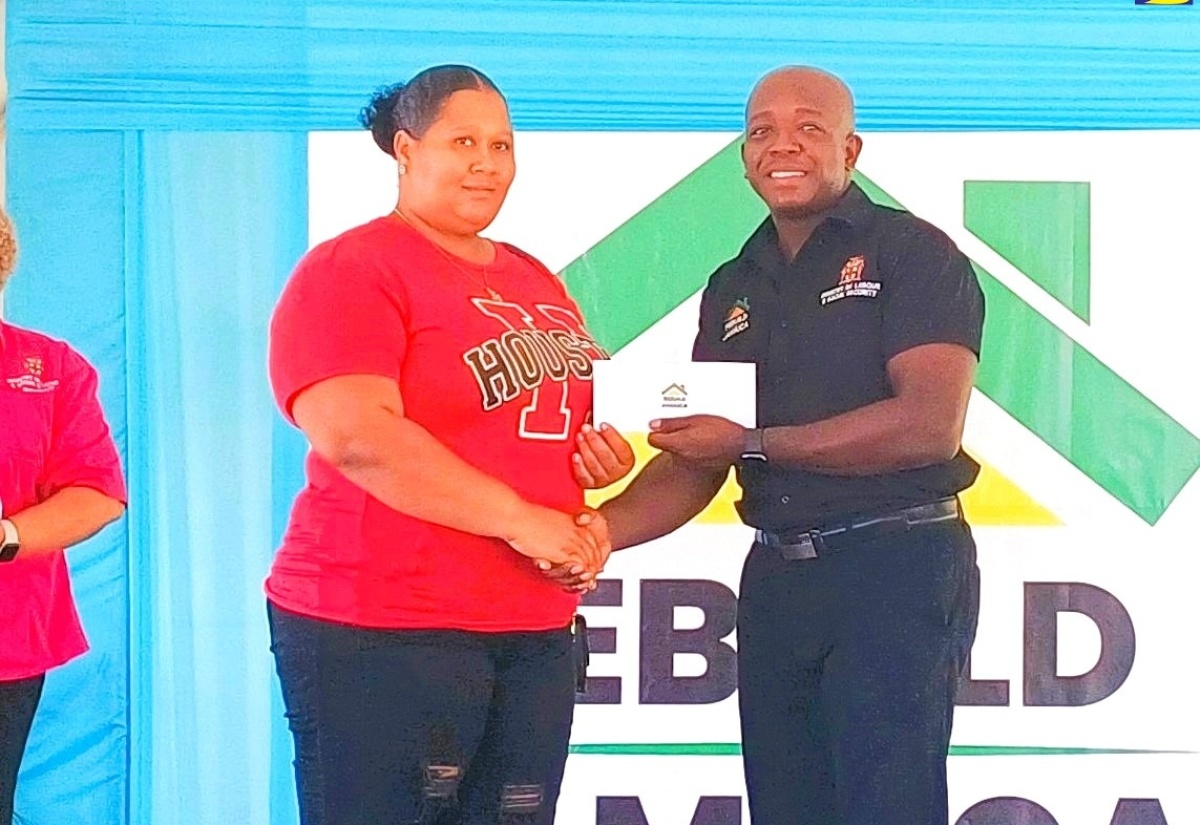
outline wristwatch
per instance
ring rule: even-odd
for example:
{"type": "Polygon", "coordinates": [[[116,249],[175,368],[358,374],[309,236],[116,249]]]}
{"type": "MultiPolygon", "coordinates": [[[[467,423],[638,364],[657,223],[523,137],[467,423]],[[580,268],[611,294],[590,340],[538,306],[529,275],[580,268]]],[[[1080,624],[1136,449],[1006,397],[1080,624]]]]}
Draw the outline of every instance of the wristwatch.
{"type": "Polygon", "coordinates": [[[20,543],[17,530],[15,524],[11,521],[7,519],[0,519],[0,562],[10,562],[15,558],[20,548],[20,543]]]}
{"type": "Polygon", "coordinates": [[[764,430],[761,428],[745,429],[743,440],[742,451],[740,458],[744,462],[767,462],[767,457],[763,443],[764,430]]]}

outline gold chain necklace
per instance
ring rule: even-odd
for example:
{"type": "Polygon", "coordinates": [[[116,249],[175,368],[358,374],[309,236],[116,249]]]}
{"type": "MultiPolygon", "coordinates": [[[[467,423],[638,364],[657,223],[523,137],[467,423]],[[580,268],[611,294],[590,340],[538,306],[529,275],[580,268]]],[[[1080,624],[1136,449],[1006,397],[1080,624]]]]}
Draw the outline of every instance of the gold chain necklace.
{"type": "MultiPolygon", "coordinates": [[[[482,265],[482,273],[481,277],[475,275],[461,265],[445,250],[438,244],[430,239],[426,238],[438,253],[457,270],[471,281],[481,286],[491,299],[498,302],[504,301],[502,297],[498,291],[491,287],[487,280],[487,265],[482,265]]],[[[398,205],[392,212],[405,223],[415,229],[399,210],[398,205]]]]}

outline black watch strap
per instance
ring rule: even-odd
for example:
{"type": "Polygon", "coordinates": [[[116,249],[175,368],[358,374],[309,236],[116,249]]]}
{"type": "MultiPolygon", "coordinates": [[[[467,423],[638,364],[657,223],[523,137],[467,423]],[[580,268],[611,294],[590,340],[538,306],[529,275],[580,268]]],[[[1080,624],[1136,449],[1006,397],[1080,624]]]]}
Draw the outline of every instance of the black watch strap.
{"type": "Polygon", "coordinates": [[[766,462],[767,458],[763,442],[763,436],[764,430],[761,428],[746,429],[743,441],[742,452],[740,457],[743,462],[749,462],[753,461],[762,462],[766,462]]]}

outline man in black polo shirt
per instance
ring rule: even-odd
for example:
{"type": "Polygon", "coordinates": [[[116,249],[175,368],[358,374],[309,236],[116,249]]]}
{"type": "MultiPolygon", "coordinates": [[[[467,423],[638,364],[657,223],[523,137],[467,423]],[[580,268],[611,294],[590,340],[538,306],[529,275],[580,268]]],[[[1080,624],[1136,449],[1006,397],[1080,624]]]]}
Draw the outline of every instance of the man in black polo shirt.
{"type": "Polygon", "coordinates": [[[737,256],[713,273],[703,296],[693,359],[757,363],[758,430],[710,415],[654,421],[650,443],[662,450],[622,495],[600,507],[615,548],[638,544],[672,531],[701,510],[716,494],[731,464],[736,465],[744,492],[738,511],[757,532],[742,575],[738,617],[739,689],[745,771],[752,819],[758,825],[929,825],[947,822],[946,762],[956,681],[974,636],[978,602],[978,572],[970,533],[955,496],[974,481],[979,466],[961,451],[960,440],[980,344],[984,301],[969,262],[944,233],[905,212],[875,206],[850,179],[863,142],[854,132],[853,98],[841,80],[818,70],[790,66],[767,75],[749,97],[743,153],[746,177],[771,212],[737,256]]]}

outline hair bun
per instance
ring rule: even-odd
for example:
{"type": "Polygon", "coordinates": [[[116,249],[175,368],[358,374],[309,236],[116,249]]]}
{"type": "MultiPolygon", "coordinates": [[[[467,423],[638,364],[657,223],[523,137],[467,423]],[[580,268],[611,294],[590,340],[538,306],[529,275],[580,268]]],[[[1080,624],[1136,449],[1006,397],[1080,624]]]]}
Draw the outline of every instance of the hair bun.
{"type": "Polygon", "coordinates": [[[360,111],[359,122],[371,131],[375,142],[387,155],[395,157],[394,143],[397,132],[402,130],[419,141],[438,117],[449,97],[459,91],[472,90],[489,90],[503,97],[490,79],[472,67],[457,65],[440,65],[428,68],[415,75],[406,83],[399,83],[378,88],[367,106],[360,111]]]}
{"type": "Polygon", "coordinates": [[[361,125],[371,131],[374,140],[381,150],[394,157],[393,141],[397,129],[395,123],[395,110],[407,84],[402,82],[378,88],[368,103],[360,112],[358,120],[361,125]]]}

